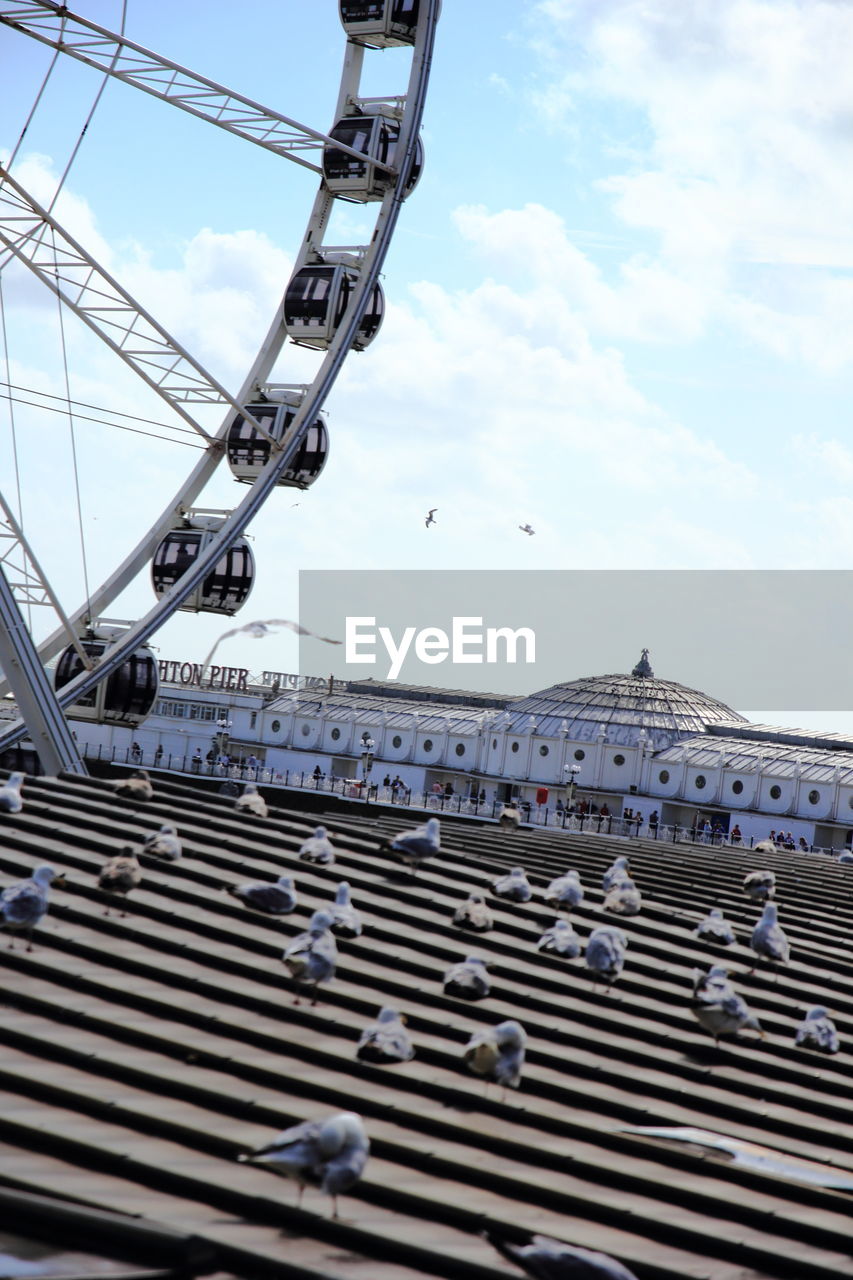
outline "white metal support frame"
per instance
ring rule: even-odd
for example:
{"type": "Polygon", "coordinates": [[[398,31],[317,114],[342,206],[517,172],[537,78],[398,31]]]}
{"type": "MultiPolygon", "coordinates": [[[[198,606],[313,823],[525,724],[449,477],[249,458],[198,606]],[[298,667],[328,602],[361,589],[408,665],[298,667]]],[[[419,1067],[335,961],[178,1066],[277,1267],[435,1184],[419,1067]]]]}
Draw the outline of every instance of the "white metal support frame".
{"type": "MultiPolygon", "coordinates": [[[[425,102],[440,0],[423,0],[396,154],[399,166],[394,180],[380,205],[373,237],[364,251],[359,278],[345,316],[296,415],[282,448],[271,450],[269,461],[245,498],[175,586],[104,655],[93,671],[83,672],[56,695],[63,709],[86,694],[144,643],[199,584],[248,525],[291,462],[329,392],[350,349],[364,309],[374,289],[406,194],[408,177],[415,154],[425,102]]],[[[161,537],[172,526],[175,516],[192,503],[219,461],[210,447],[178,494],[133,553],[71,619],[72,624],[99,613],[147,563],[161,537]]],[[[265,340],[237,396],[228,404],[245,405],[268,379],[285,339],[283,309],[280,305],[265,340]]],[[[335,199],[321,183],[296,265],[315,253],[322,253],[322,237],[335,199]]],[[[345,114],[346,105],[356,99],[364,52],[363,46],[348,40],[336,115],[345,114]]],[[[26,722],[21,720],[0,734],[0,750],[18,740],[26,731],[26,722]]],[[[65,636],[62,630],[54,633],[39,649],[43,661],[57,652],[65,636]]],[[[217,438],[222,441],[232,418],[229,412],[217,438]]],[[[61,6],[37,5],[56,10],[61,6]]]]}
{"type": "Polygon", "coordinates": [[[303,150],[315,150],[329,143],[344,152],[362,160],[361,153],[310,127],[281,114],[157,54],[70,11],[66,6],[49,0],[3,0],[0,22],[72,57],[236,135],[265,148],[319,174],[321,167],[297,153],[303,150]]]}

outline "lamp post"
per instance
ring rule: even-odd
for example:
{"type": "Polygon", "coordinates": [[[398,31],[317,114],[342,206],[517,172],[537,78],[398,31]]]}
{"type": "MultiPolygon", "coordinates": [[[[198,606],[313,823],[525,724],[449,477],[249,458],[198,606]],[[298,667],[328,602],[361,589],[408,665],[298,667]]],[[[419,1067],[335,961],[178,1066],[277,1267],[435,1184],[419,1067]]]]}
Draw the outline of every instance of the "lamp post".
{"type": "Polygon", "coordinates": [[[367,732],[362,733],[361,745],[362,749],[361,753],[362,773],[363,781],[366,789],[374,758],[375,741],[371,738],[367,732]]]}
{"type": "Polygon", "coordinates": [[[574,801],[574,795],[578,777],[581,772],[581,767],[578,763],[564,766],[564,773],[566,776],[566,805],[567,809],[571,808],[574,801]]]}
{"type": "Polygon", "coordinates": [[[230,738],[230,730],[232,726],[232,721],[224,716],[218,719],[216,723],[217,731],[213,738],[213,743],[216,755],[215,763],[218,764],[220,759],[226,752],[226,748],[230,738]]]}

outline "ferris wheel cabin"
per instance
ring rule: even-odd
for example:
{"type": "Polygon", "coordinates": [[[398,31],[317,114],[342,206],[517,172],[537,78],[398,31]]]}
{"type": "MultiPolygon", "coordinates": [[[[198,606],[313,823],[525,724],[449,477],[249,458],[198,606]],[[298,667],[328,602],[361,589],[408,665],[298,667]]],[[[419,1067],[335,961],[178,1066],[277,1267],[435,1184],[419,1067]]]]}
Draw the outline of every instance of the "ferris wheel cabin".
{"type": "MultiPolygon", "coordinates": [[[[181,610],[232,615],[242,607],[249,595],[254,581],[255,569],[253,554],[247,540],[239,537],[217,562],[213,570],[179,607],[181,610]]],[[[183,525],[166,534],[158,546],[152,564],[152,584],[157,595],[164,595],[191,566],[201,552],[215,537],[218,528],[194,528],[183,525]]]]}
{"type": "MultiPolygon", "coordinates": [[[[65,709],[67,714],[75,719],[104,723],[136,725],[144,721],[153,709],[159,690],[159,676],[157,660],[148,645],[142,645],[112,673],[79,701],[65,709]]],[[[72,644],[60,656],[54,674],[54,687],[58,691],[84,671],[83,662],[72,644]]],[[[116,641],[97,637],[81,639],[80,645],[88,657],[98,660],[116,641]]]]}
{"type": "Polygon", "coordinates": [[[377,47],[388,47],[414,44],[416,36],[420,5],[419,0],[340,0],[340,17],[348,36],[377,47]]]}
{"type": "MultiPolygon", "coordinates": [[[[323,149],[323,173],[325,186],[331,193],[359,202],[382,200],[386,192],[396,181],[395,174],[380,166],[385,165],[394,166],[400,131],[397,122],[380,115],[348,115],[338,121],[330,131],[328,136],[365,155],[364,161],[328,144],[323,149]]],[[[408,197],[420,178],[424,160],[423,148],[419,138],[404,192],[408,197]]]]}
{"type": "MultiPolygon", "coordinates": [[[[242,415],[238,415],[229,430],[227,441],[227,459],[232,472],[239,482],[248,483],[254,482],[269,459],[271,446],[242,415]]],[[[328,455],[328,434],[323,415],[318,415],[307,431],[300,446],[290,464],[277,481],[278,485],[305,489],[316,480],[324,466],[328,455]]],[[[248,405],[249,412],[277,442],[283,440],[296,415],[298,404],[276,403],[248,405]]]]}
{"type": "MultiPolygon", "coordinates": [[[[328,348],[344,317],[359,279],[359,269],[342,263],[324,264],[303,266],[292,277],[285,292],[284,317],[286,331],[295,342],[319,349],[328,348]]],[[[382,323],[385,303],[383,290],[377,282],[371,294],[353,339],[352,348],[358,351],[365,349],[374,338],[382,323]]]]}

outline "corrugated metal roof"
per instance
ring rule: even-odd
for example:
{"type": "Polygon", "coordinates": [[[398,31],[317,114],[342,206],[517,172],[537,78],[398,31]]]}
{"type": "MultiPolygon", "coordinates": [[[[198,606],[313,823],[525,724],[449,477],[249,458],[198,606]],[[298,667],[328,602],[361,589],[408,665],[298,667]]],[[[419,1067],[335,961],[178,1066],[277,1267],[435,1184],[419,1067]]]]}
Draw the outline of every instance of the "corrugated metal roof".
{"type": "Polygon", "coordinates": [[[687,740],[655,755],[655,762],[687,762],[689,766],[718,768],[721,764],[728,769],[753,773],[760,764],[762,771],[775,777],[789,777],[798,776],[806,780],[829,782],[837,779],[844,784],[853,781],[853,752],[795,745],[780,742],[770,743],[732,738],[713,737],[687,740]]]}
{"type": "Polygon", "coordinates": [[[573,917],[581,935],[602,922],[600,875],[624,841],[542,832],[506,836],[494,828],[443,822],[443,853],[411,880],[378,853],[378,834],[407,824],[414,815],[328,817],[339,860],[331,869],[296,862],[296,850],[316,819],[279,810],[268,820],[241,820],[225,801],[158,778],[155,800],[138,808],[114,798],[105,783],[78,779],[28,781],[24,813],[3,816],[0,870],[5,884],[47,858],[68,875],[31,952],[3,949],[0,1079],[0,1183],[72,1196],[83,1202],[170,1223],[216,1245],[218,1267],[236,1276],[334,1278],[492,1280],[515,1273],[480,1236],[483,1229],[533,1229],[621,1257],[642,1280],[847,1280],[853,1270],[851,1195],[793,1182],[623,1132],[627,1126],[695,1125],[853,1172],[853,987],[851,869],[813,857],[650,844],[631,846],[632,868],[647,903],[640,916],[618,922],[630,938],[625,972],[609,995],[592,986],[581,961],[567,963],[537,953],[534,940],[554,916],[541,903],[496,906],[496,929],[473,940],[450,923],[454,905],[510,864],[525,865],[536,888],[574,864],[587,886],[587,900],[573,917]],[[688,1012],[693,968],[720,961],[720,953],[692,938],[692,927],[711,905],[722,906],[743,940],[759,914],[740,892],[743,874],[759,864],[777,870],[781,920],[792,942],[793,961],[779,976],[752,969],[753,954],[740,944],[724,957],[768,1035],[715,1046],[688,1012]],[[362,1114],[374,1148],[365,1175],[332,1220],[326,1199],[309,1190],[299,1208],[293,1186],[235,1159],[288,1124],[345,1108],[362,1114]],[[344,877],[367,924],[362,939],[341,942],[338,975],[315,1006],[293,1004],[280,953],[344,877]],[[185,840],[185,858],[173,865],[149,863],[123,918],[107,915],[94,879],[104,857],[168,820],[175,820],[185,840]],[[472,1029],[519,1017],[531,1038],[521,1089],[504,1097],[464,1071],[460,1053],[472,1029]],[[385,1002],[406,1011],[417,1052],[412,1062],[389,1068],[359,1064],[353,1055],[359,1031],[385,1002]],[[295,872],[301,909],[279,920],[252,915],[222,889],[248,878],[275,878],[284,867],[295,872]],[[440,978],[449,963],[473,952],[492,958],[493,994],[472,1006],[443,995],[440,978]],[[808,1004],[828,1005],[844,1042],[838,1058],[817,1057],[793,1046],[793,1031],[808,1004]]]}

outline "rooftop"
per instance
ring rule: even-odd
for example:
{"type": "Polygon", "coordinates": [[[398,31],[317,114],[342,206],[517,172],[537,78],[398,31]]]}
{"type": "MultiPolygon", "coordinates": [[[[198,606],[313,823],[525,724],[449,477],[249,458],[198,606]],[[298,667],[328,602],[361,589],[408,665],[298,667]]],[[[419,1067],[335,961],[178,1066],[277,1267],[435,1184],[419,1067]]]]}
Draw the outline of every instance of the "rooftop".
{"type": "Polygon", "coordinates": [[[3,816],[0,870],[5,884],[47,859],[67,873],[31,952],[3,948],[0,1183],[174,1226],[213,1247],[220,1277],[326,1279],[363,1275],[371,1280],[494,1280],[516,1274],[482,1239],[482,1230],[533,1230],[609,1252],[646,1280],[847,1280],[853,1266],[850,1192],[807,1183],[806,1172],[739,1162],[692,1143],[668,1145],[634,1127],[692,1126],[770,1148],[794,1161],[818,1161],[853,1180],[853,979],[851,869],[813,856],[631,843],[631,868],[646,901],[641,915],[618,923],[630,938],[625,971],[610,993],[592,985],[581,961],[565,962],[537,953],[534,941],[554,916],[541,902],[542,887],[570,864],[579,869],[588,897],[572,918],[582,937],[603,921],[599,878],[623,840],[442,823],[443,853],[413,878],[392,868],[379,851],[379,835],[413,824],[408,814],[327,819],[339,858],[331,869],[300,863],[295,854],[316,818],[278,809],[267,819],[242,819],[224,797],[205,795],[155,774],[156,798],[144,806],[115,798],[108,783],[92,779],[28,779],[23,813],[3,816]],[[300,1208],[293,1185],[235,1159],[291,1123],[347,1108],[361,1113],[373,1145],[368,1170],[332,1220],[327,1199],[309,1188],[300,1208]],[[280,953],[344,877],[367,923],[362,939],[341,942],[338,975],[315,1006],[293,1004],[280,953]],[[688,1011],[693,969],[719,962],[722,954],[694,938],[692,928],[710,906],[722,906],[740,938],[724,960],[768,1035],[714,1044],[688,1011]],[[108,915],[95,878],[104,858],[168,821],[178,823],[186,854],[174,865],[146,861],[144,884],[127,901],[127,916],[108,915]],[[530,1035],[527,1065],[519,1092],[488,1088],[462,1068],[461,1051],[472,1030],[518,1017],[530,1035]],[[792,942],[792,962],[777,976],[754,966],[746,940],[759,912],[741,893],[742,876],[759,865],[776,869],[781,920],[792,942]],[[511,864],[526,866],[538,897],[523,907],[496,903],[496,929],[473,940],[451,925],[452,908],[511,864]],[[418,1053],[395,1068],[361,1065],[353,1055],[360,1030],[386,1002],[405,1012],[418,1053]],[[301,899],[297,913],[277,919],[251,915],[223,889],[246,879],[272,879],[293,869],[301,899]],[[441,975],[449,964],[471,952],[492,959],[493,994],[475,1005],[442,995],[441,975]],[[793,1032],[808,1005],[827,1004],[842,1036],[842,1053],[829,1059],[793,1047],[793,1032]]]}

